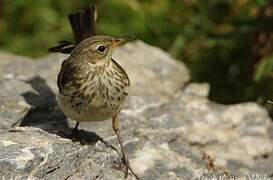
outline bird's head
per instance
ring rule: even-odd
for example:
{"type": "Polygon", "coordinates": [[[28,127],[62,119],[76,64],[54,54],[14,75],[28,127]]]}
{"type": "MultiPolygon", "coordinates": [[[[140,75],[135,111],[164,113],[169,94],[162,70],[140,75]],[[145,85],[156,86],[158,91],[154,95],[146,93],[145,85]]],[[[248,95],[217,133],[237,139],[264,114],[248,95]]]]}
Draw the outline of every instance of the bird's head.
{"type": "Polygon", "coordinates": [[[98,36],[93,36],[89,38],[87,38],[78,44],[74,50],[71,55],[73,56],[74,55],[79,56],[84,59],[93,64],[95,64],[99,62],[105,62],[108,60],[110,60],[115,49],[125,42],[133,38],[133,36],[129,35],[117,38],[109,36],[104,36],[100,35],[98,36]]]}

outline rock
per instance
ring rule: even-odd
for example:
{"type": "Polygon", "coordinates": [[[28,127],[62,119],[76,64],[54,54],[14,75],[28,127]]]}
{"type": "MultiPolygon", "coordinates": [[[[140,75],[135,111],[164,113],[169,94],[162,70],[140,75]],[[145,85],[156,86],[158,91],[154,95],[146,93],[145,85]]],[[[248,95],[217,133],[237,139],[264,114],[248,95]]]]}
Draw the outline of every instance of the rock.
{"type": "MultiPolygon", "coordinates": [[[[267,112],[260,106],[251,102],[232,105],[223,105],[212,102],[207,98],[209,91],[208,84],[189,83],[190,77],[187,68],[180,62],[173,60],[168,54],[157,48],[148,45],[140,41],[136,41],[128,44],[117,50],[114,56],[127,71],[132,83],[130,95],[121,114],[122,126],[122,136],[125,148],[130,160],[131,166],[142,179],[174,179],[197,179],[209,177],[241,177],[254,174],[268,178],[273,175],[273,145],[272,124],[267,112]]],[[[55,94],[57,93],[56,79],[62,60],[67,56],[58,54],[51,54],[43,58],[34,60],[6,53],[0,53],[0,119],[0,176],[4,179],[104,179],[108,180],[123,179],[124,172],[117,168],[120,162],[119,151],[111,146],[119,147],[111,128],[111,121],[96,123],[92,122],[80,124],[80,142],[73,142],[70,138],[71,131],[75,124],[74,120],[67,120],[58,105],[55,94]],[[12,124],[17,126],[12,128],[12,124]]]]}

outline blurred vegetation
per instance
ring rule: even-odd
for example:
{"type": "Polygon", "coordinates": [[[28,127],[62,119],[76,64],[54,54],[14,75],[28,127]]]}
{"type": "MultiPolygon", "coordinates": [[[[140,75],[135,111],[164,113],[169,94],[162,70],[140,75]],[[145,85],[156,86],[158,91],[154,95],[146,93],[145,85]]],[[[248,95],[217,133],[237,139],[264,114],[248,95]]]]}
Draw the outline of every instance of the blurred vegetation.
{"type": "MultiPolygon", "coordinates": [[[[0,48],[9,51],[34,57],[45,55],[47,48],[55,44],[61,39],[72,40],[72,35],[67,18],[67,14],[77,10],[92,2],[98,5],[98,30],[99,34],[119,35],[131,33],[136,34],[138,38],[167,51],[175,58],[183,60],[191,70],[193,80],[199,82],[209,82],[211,86],[210,98],[221,103],[232,103],[246,101],[256,101],[264,105],[267,99],[273,100],[273,13],[273,0],[99,0],[95,1],[61,0],[18,0],[14,1],[0,0],[0,48]]],[[[269,109],[272,105],[267,105],[269,109]]]]}

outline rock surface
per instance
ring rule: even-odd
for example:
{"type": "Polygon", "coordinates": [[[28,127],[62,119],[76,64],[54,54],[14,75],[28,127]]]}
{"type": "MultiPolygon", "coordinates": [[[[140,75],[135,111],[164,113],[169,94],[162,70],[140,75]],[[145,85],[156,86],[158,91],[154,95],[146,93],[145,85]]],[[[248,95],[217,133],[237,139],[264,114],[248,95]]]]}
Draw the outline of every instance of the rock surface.
{"type": "MultiPolygon", "coordinates": [[[[266,111],[255,103],[245,103],[233,105],[223,105],[212,102],[207,99],[209,88],[208,84],[187,83],[190,78],[187,68],[181,63],[170,58],[170,56],[158,48],[152,47],[140,41],[127,44],[118,50],[115,54],[117,60],[127,71],[132,83],[130,95],[121,114],[122,126],[122,134],[124,145],[130,160],[131,166],[142,179],[169,179],[173,180],[182,179],[194,179],[229,176],[243,177],[255,175],[262,178],[273,178],[273,146],[272,123],[266,111]]],[[[1,52],[0,57],[0,169],[0,179],[103,179],[108,180],[123,179],[124,172],[116,168],[120,161],[117,151],[106,144],[118,147],[116,139],[111,129],[111,121],[96,123],[80,123],[81,135],[80,142],[73,142],[70,138],[71,131],[75,124],[74,120],[67,120],[59,108],[55,96],[57,91],[56,78],[61,62],[66,56],[58,54],[53,54],[35,61],[25,58],[1,52]],[[15,129],[10,127],[16,125],[15,129]]]]}

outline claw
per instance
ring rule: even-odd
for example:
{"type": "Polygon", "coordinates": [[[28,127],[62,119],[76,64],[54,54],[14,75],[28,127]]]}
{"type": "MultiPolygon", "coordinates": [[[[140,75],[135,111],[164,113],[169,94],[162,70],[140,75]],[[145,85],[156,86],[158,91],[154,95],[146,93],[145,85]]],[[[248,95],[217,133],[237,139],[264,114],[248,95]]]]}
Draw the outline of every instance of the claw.
{"type": "Polygon", "coordinates": [[[117,137],[119,145],[120,145],[122,158],[121,157],[121,162],[120,167],[122,167],[122,164],[125,168],[125,180],[128,176],[129,174],[129,170],[131,174],[138,180],[139,178],[134,172],[130,166],[129,161],[126,157],[125,152],[123,148],[123,147],[119,131],[118,127],[119,121],[119,117],[117,114],[117,116],[113,118],[112,125],[113,125],[113,129],[117,137]]]}

